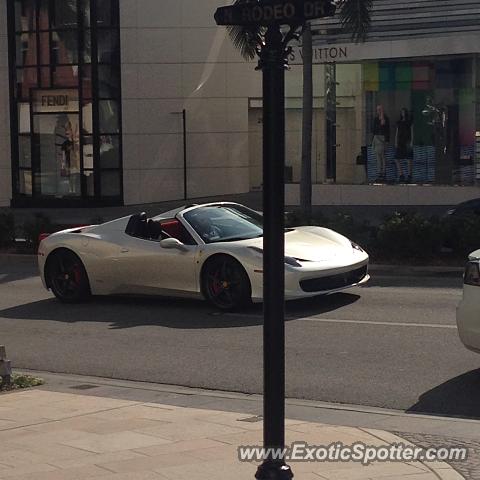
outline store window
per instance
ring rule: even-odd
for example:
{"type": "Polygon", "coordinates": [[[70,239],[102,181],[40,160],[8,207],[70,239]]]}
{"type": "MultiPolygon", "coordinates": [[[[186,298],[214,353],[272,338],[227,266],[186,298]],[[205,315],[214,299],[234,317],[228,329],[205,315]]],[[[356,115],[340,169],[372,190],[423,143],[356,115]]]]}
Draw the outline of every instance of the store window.
{"type": "Polygon", "coordinates": [[[390,183],[405,182],[421,184],[460,185],[472,185],[475,180],[475,86],[474,59],[470,57],[450,57],[407,61],[373,62],[364,64],[363,68],[366,114],[367,175],[369,183],[378,180],[390,183]],[[382,132],[374,122],[379,110],[384,112],[383,117],[389,121],[382,132]],[[383,155],[385,159],[384,172],[381,159],[383,155]]]}
{"type": "Polygon", "coordinates": [[[44,200],[83,202],[91,200],[106,203],[122,203],[122,167],[120,63],[118,0],[15,0],[9,3],[10,72],[13,88],[14,104],[12,121],[14,186],[14,202],[27,204],[44,200]]]}

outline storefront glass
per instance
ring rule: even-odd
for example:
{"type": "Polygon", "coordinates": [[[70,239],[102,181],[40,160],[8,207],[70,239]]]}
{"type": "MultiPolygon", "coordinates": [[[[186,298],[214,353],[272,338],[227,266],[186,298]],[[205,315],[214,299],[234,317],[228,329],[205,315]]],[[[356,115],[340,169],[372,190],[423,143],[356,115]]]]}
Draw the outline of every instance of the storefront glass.
{"type": "Polygon", "coordinates": [[[425,59],[410,61],[372,62],[363,64],[363,84],[365,95],[365,141],[367,157],[367,174],[369,183],[378,180],[390,182],[407,181],[420,184],[431,183],[445,185],[472,185],[475,180],[475,81],[473,57],[452,57],[447,59],[425,59]],[[375,128],[375,119],[379,110],[384,112],[383,129],[375,128]],[[381,158],[384,154],[385,160],[385,176],[382,175],[381,158]],[[383,145],[380,137],[384,137],[383,145]]]}
{"type": "Polygon", "coordinates": [[[120,204],[122,196],[120,70],[118,1],[82,0],[15,0],[9,11],[10,32],[14,32],[14,40],[10,42],[11,74],[16,102],[12,120],[14,145],[13,171],[15,176],[14,203],[28,203],[29,199],[66,199],[106,201],[120,204]]]}
{"type": "MultiPolygon", "coordinates": [[[[373,184],[377,183],[422,185],[429,184],[470,186],[479,181],[480,139],[480,122],[477,118],[479,88],[479,62],[474,55],[391,60],[387,61],[358,61],[354,63],[326,63],[314,65],[314,89],[312,143],[312,179],[314,183],[361,184],[373,184]],[[375,125],[379,110],[384,112],[385,124],[375,125]]],[[[301,99],[296,99],[301,84],[287,82],[286,123],[287,183],[300,183],[302,150],[302,111],[301,99]]],[[[252,109],[252,128],[258,123],[252,109]]],[[[256,151],[262,153],[257,145],[256,151]]]]}

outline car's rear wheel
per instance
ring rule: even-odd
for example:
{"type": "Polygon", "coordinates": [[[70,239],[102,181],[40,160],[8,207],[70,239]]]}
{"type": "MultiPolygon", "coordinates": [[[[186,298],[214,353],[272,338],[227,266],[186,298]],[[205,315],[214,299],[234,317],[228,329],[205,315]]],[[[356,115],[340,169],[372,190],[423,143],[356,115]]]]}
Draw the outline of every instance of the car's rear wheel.
{"type": "Polygon", "coordinates": [[[51,289],[54,294],[61,302],[68,303],[75,303],[85,301],[90,295],[90,288],[87,273],[80,259],[76,254],[69,250],[64,249],[53,253],[47,262],[45,275],[47,284],[51,289]]]}
{"type": "Polygon", "coordinates": [[[202,282],[202,290],[207,300],[216,307],[222,310],[228,311],[235,310],[248,305],[251,301],[251,285],[247,274],[241,264],[233,258],[226,255],[218,255],[209,260],[203,269],[202,282]]]}

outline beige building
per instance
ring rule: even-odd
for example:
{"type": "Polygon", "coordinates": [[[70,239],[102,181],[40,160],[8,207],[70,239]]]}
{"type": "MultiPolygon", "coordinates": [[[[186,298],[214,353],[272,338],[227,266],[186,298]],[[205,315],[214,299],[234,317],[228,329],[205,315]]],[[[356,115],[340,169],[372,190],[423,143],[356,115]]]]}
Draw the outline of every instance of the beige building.
{"type": "MultiPolygon", "coordinates": [[[[98,1],[94,12],[86,1],[86,10],[78,11],[76,1],[51,2],[49,9],[36,0],[0,1],[0,206],[53,206],[138,204],[180,199],[187,193],[188,198],[246,192],[261,189],[262,135],[261,72],[255,71],[256,62],[245,62],[231,44],[224,28],[215,27],[213,15],[219,0],[144,0],[98,1]]],[[[464,42],[449,31],[441,51],[431,51],[432,40],[413,32],[410,43],[393,48],[391,39],[376,38],[360,46],[352,45],[343,37],[329,36],[328,24],[318,26],[314,64],[314,128],[312,157],[314,196],[317,202],[348,204],[376,203],[411,204],[433,203],[446,204],[477,196],[476,177],[475,110],[463,109],[460,113],[474,118],[461,124],[472,144],[455,146],[457,158],[450,158],[453,167],[462,162],[470,173],[465,178],[449,177],[436,182],[435,144],[425,126],[421,143],[415,146],[414,170],[409,188],[398,185],[375,185],[376,165],[371,146],[371,126],[376,101],[388,105],[393,139],[400,105],[406,104],[418,117],[427,104],[415,107],[416,89],[412,77],[409,85],[394,83],[401,62],[404,75],[418,74],[417,59],[431,62],[427,70],[443,75],[444,63],[437,65],[437,58],[461,57],[465,85],[451,87],[452,105],[460,97],[464,103],[477,94],[476,54],[467,34],[464,42]],[[395,78],[387,85],[382,77],[387,69],[395,78]],[[434,183],[464,185],[435,187],[434,183]]],[[[291,69],[286,74],[286,154],[289,203],[297,202],[301,152],[302,65],[298,47],[291,56],[291,69]]],[[[388,152],[388,184],[397,182],[392,139],[388,152]]],[[[439,89],[432,83],[425,87],[434,94],[439,89]]],[[[390,0],[375,1],[383,9],[390,0]]],[[[380,8],[374,24],[384,13],[380,8]]]]}

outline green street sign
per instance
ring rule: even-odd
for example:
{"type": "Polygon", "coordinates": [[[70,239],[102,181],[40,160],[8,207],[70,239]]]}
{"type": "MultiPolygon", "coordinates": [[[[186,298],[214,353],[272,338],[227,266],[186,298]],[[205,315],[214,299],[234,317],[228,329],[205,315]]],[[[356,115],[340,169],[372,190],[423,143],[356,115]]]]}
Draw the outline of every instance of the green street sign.
{"type": "Polygon", "coordinates": [[[218,8],[214,17],[217,25],[231,26],[238,25],[244,26],[253,25],[267,26],[275,24],[302,25],[305,21],[334,16],[336,8],[331,0],[264,0],[257,2],[251,2],[218,8]]]}

